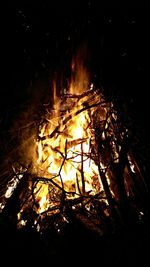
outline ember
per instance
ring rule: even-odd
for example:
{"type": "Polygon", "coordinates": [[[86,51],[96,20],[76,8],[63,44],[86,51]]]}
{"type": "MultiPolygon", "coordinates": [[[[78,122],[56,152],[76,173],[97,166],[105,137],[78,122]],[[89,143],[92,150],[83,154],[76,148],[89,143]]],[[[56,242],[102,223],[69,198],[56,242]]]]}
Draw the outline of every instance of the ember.
{"type": "Polygon", "coordinates": [[[18,195],[19,207],[17,211],[17,228],[29,225],[39,231],[43,231],[43,228],[53,225],[58,232],[62,229],[64,225],[70,223],[72,213],[84,223],[100,234],[103,234],[107,229],[107,225],[108,221],[113,224],[114,220],[120,223],[126,221],[126,215],[134,210],[134,213],[141,214],[140,205],[136,203],[137,195],[137,186],[140,193],[145,192],[146,188],[145,182],[134,156],[130,146],[130,134],[127,128],[121,123],[118,115],[112,102],[107,102],[102,92],[91,83],[88,74],[83,65],[75,65],[73,61],[72,68],[74,72],[69,85],[58,97],[55,82],[53,90],[53,106],[46,114],[39,124],[39,132],[35,142],[33,144],[32,162],[27,169],[17,165],[13,166],[14,178],[9,182],[5,195],[4,203],[1,203],[1,210],[3,210],[8,199],[14,194],[18,184],[25,183],[24,188],[20,190],[18,195]]]}

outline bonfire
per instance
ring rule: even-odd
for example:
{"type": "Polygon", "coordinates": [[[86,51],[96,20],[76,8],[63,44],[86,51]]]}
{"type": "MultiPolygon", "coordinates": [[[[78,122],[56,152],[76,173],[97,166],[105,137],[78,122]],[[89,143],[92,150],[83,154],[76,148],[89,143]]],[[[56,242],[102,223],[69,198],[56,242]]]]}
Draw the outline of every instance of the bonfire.
{"type": "Polygon", "coordinates": [[[65,225],[70,223],[73,215],[89,227],[96,230],[98,234],[103,234],[107,229],[108,224],[113,225],[117,223],[122,224],[129,220],[133,214],[138,216],[143,213],[141,206],[138,200],[138,195],[146,193],[146,188],[145,181],[134,155],[131,146],[131,133],[125,124],[123,125],[112,101],[107,101],[102,90],[98,88],[90,81],[88,73],[84,66],[75,62],[72,63],[72,75],[68,87],[64,89],[58,94],[55,81],[53,84],[53,98],[52,105],[40,120],[38,127],[38,134],[31,145],[30,152],[32,155],[30,164],[12,164],[13,176],[8,183],[1,206],[1,212],[4,213],[8,210],[8,204],[16,194],[15,201],[15,223],[18,228],[29,226],[40,232],[53,225],[55,229],[59,232],[65,225]]]}

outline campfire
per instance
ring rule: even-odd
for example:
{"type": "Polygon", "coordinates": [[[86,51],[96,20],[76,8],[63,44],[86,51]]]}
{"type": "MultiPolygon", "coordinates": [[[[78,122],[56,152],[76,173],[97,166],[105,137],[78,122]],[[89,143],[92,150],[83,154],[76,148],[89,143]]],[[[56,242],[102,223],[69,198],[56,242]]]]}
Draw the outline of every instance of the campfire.
{"type": "Polygon", "coordinates": [[[142,208],[139,202],[139,196],[146,191],[145,181],[134,155],[131,145],[132,139],[132,134],[127,127],[121,122],[120,117],[116,110],[113,102],[105,99],[104,92],[98,88],[90,81],[88,73],[84,66],[73,60],[72,67],[72,75],[67,87],[58,94],[56,83],[53,83],[53,99],[51,107],[47,109],[45,114],[40,120],[38,127],[38,133],[32,145],[32,159],[28,166],[18,163],[12,165],[13,173],[13,177],[8,183],[4,198],[1,204],[1,210],[2,214],[7,208],[9,201],[12,201],[13,196],[17,196],[16,200],[15,221],[17,228],[30,226],[40,232],[49,227],[54,227],[59,233],[65,225],[70,223],[72,216],[74,216],[84,224],[101,234],[107,232],[107,226],[116,223],[122,224],[132,216],[142,216],[143,212],[142,208]]]}

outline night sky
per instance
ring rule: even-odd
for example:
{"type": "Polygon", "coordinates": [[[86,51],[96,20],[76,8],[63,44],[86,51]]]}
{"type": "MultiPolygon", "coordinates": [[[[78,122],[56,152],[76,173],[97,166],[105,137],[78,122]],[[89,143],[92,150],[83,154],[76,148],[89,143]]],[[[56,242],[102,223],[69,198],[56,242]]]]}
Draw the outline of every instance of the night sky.
{"type": "Polygon", "coordinates": [[[88,47],[87,61],[89,65],[93,80],[103,87],[107,95],[114,93],[114,98],[118,98],[121,104],[126,103],[132,113],[135,113],[139,121],[145,125],[144,120],[148,120],[148,115],[149,99],[148,95],[150,86],[149,77],[149,68],[150,51],[149,30],[150,8],[103,8],[99,5],[99,1],[96,2],[90,1],[74,1],[69,4],[64,1],[44,2],[41,1],[36,4],[32,4],[17,6],[10,5],[1,9],[2,24],[1,41],[1,75],[2,73],[1,85],[0,110],[1,118],[15,109],[17,110],[20,105],[37,94],[41,100],[46,101],[41,97],[45,94],[49,94],[48,84],[54,73],[59,73],[58,77],[67,73],[72,55],[81,44],[86,44],[88,47]]]}

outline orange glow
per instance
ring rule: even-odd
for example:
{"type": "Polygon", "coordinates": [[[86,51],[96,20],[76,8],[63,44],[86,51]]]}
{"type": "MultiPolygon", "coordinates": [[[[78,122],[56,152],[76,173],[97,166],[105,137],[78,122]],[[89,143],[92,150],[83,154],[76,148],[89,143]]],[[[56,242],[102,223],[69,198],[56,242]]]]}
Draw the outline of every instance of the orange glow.
{"type": "MultiPolygon", "coordinates": [[[[70,80],[70,84],[68,88],[64,90],[66,93],[58,97],[57,93],[56,82],[53,83],[53,104],[51,109],[46,116],[44,123],[39,126],[39,132],[36,144],[35,153],[33,153],[32,174],[30,189],[31,194],[34,199],[32,209],[38,214],[43,214],[45,211],[49,214],[54,214],[60,211],[61,204],[63,200],[68,201],[77,200],[81,198],[84,202],[84,206],[89,212],[93,204],[89,204],[88,200],[94,199],[103,205],[105,215],[109,216],[110,209],[109,196],[109,191],[112,198],[118,201],[120,196],[118,192],[117,181],[114,173],[113,164],[118,164],[121,148],[121,143],[124,137],[124,134],[128,132],[127,129],[120,130],[118,135],[117,115],[112,102],[106,102],[103,94],[90,83],[88,74],[83,65],[75,64],[73,61],[72,66],[73,75],[70,80]],[[107,191],[107,184],[109,188],[107,191]]],[[[18,214],[21,226],[25,224],[22,218],[22,212],[29,204],[30,200],[18,214]]],[[[131,171],[134,172],[135,164],[131,158],[128,158],[131,171]]],[[[131,194],[129,189],[126,184],[127,195],[131,194]]],[[[76,209],[76,204],[72,204],[72,209],[76,209]]],[[[126,177],[124,182],[127,184],[126,177]]],[[[75,203],[81,203],[76,201],[75,203]]]]}
{"type": "MultiPolygon", "coordinates": [[[[91,196],[103,191],[103,187],[97,164],[95,162],[94,155],[92,158],[91,144],[96,142],[95,139],[95,132],[93,124],[92,117],[96,115],[97,109],[97,105],[104,102],[103,94],[94,92],[93,85],[88,82],[88,74],[82,65],[75,71],[75,67],[72,63],[73,74],[67,94],[60,99],[57,96],[56,91],[56,83],[54,83],[53,106],[53,114],[51,117],[47,117],[47,122],[39,128],[39,139],[36,144],[37,148],[36,168],[34,163],[34,170],[37,174],[38,177],[43,177],[51,181],[57,186],[65,192],[66,199],[71,199],[79,197],[81,195],[87,195],[91,196]]],[[[39,204],[38,213],[42,212],[54,204],[49,198],[48,184],[40,183],[37,184],[35,196],[36,200],[39,204]]],[[[102,106],[102,111],[99,115],[99,120],[105,120],[109,109],[109,107],[113,104],[109,103],[107,108],[106,105],[102,106]]],[[[101,162],[101,168],[103,172],[106,168],[104,163],[101,162]]],[[[102,135],[102,139],[105,140],[105,134],[103,131],[102,135]]],[[[106,123],[106,129],[108,126],[106,123]]]]}

